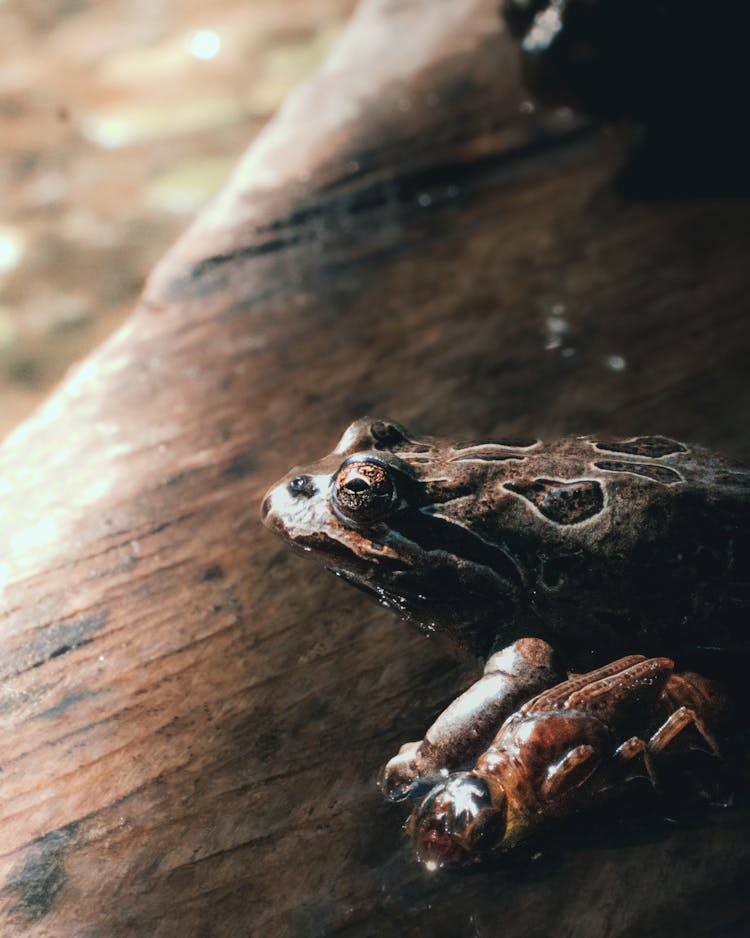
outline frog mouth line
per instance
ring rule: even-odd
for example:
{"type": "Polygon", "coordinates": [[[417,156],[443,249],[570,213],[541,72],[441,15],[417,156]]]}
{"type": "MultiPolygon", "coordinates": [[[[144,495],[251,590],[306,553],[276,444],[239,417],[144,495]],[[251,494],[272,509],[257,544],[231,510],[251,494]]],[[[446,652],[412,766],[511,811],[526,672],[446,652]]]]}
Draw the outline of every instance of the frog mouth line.
{"type": "MultiPolygon", "coordinates": [[[[305,534],[290,540],[291,545],[302,553],[313,552],[324,558],[324,565],[353,585],[403,612],[425,605],[427,591],[430,595],[429,605],[445,609],[462,603],[461,594],[473,592],[465,583],[461,587],[455,582],[455,591],[445,592],[446,574],[459,569],[485,571],[500,585],[501,592],[518,592],[524,589],[524,579],[516,562],[504,549],[483,539],[462,526],[442,517],[419,510],[405,509],[395,513],[389,521],[389,539],[402,542],[402,549],[395,548],[395,554],[407,556],[416,549],[425,556],[425,568],[420,576],[420,566],[393,556],[378,556],[365,560],[346,544],[323,532],[305,534]],[[437,579],[426,574],[430,556],[436,559],[437,579]],[[375,583],[367,571],[373,562],[377,566],[380,582],[375,583]],[[429,590],[422,581],[423,577],[432,580],[429,590]]],[[[477,589],[477,596],[483,595],[483,590],[477,589]]]]}
{"type": "MultiPolygon", "coordinates": [[[[301,535],[289,540],[290,545],[303,552],[313,552],[325,558],[325,565],[330,567],[329,561],[340,560],[347,568],[363,566],[363,560],[350,548],[338,540],[322,532],[301,535]]],[[[390,558],[378,558],[378,565],[386,564],[400,569],[403,565],[397,563],[390,558]]],[[[332,567],[335,571],[339,568],[332,567]]]]}

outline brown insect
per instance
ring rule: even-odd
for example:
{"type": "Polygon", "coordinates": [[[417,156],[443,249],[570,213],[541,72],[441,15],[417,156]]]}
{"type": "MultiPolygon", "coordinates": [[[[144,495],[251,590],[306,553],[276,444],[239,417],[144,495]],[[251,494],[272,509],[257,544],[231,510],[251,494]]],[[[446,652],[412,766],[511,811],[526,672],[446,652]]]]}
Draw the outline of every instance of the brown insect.
{"type": "Polygon", "coordinates": [[[432,867],[460,864],[483,857],[493,851],[510,849],[550,820],[569,816],[636,777],[645,777],[658,788],[660,772],[674,755],[694,747],[720,755],[712,730],[727,710],[726,699],[718,686],[695,673],[675,674],[672,660],[630,655],[587,674],[576,675],[532,698],[504,722],[494,739],[471,771],[457,773],[433,788],[408,820],[407,827],[420,859],[432,867]]]}

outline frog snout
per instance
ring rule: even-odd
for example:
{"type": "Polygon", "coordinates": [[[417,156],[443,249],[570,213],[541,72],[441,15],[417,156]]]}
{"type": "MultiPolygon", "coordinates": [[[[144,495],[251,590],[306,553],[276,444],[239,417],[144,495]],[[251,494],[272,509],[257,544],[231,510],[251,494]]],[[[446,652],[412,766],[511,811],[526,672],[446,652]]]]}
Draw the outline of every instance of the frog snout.
{"type": "Polygon", "coordinates": [[[271,510],[272,504],[272,500],[270,494],[267,494],[264,498],[261,505],[260,512],[261,519],[264,523],[268,515],[271,510]]]}
{"type": "Polygon", "coordinates": [[[273,527],[275,522],[275,516],[283,516],[291,511],[294,504],[300,502],[306,502],[317,494],[318,489],[312,476],[304,474],[298,474],[287,481],[278,483],[267,492],[261,504],[260,511],[261,520],[269,527],[273,527]]]}
{"type": "Polygon", "coordinates": [[[315,495],[317,490],[313,478],[309,475],[297,475],[290,480],[287,484],[287,490],[293,498],[310,498],[315,495]]]}
{"type": "Polygon", "coordinates": [[[288,540],[293,540],[320,530],[327,516],[326,500],[319,497],[327,482],[327,476],[317,476],[293,470],[290,474],[278,482],[267,491],[260,505],[260,519],[266,527],[288,540]]]}

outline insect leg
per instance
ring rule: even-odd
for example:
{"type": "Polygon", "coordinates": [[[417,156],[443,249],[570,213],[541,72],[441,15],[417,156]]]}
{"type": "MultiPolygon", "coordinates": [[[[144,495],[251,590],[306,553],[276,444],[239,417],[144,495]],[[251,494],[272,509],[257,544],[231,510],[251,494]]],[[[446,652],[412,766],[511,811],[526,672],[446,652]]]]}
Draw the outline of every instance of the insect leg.
{"type": "Polygon", "coordinates": [[[655,755],[663,751],[679,734],[692,725],[697,731],[715,755],[720,756],[720,750],[714,737],[701,718],[690,708],[683,706],[671,714],[660,728],[652,735],[648,745],[650,752],[655,755]]]}
{"type": "Polygon", "coordinates": [[[654,788],[658,789],[658,782],[649,747],[645,741],[638,737],[634,736],[629,739],[619,746],[615,753],[616,760],[619,765],[624,767],[631,763],[636,759],[640,758],[642,762],[646,777],[648,778],[654,788]]]}

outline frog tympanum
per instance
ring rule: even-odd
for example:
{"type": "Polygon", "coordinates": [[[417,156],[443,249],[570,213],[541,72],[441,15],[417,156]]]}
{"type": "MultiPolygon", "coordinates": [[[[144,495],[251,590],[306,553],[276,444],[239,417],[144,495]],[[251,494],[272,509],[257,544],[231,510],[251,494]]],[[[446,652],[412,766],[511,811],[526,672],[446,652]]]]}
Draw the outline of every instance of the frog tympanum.
{"type": "Polygon", "coordinates": [[[487,660],[484,677],[442,714],[420,743],[407,744],[386,768],[383,784],[392,799],[420,794],[442,774],[473,763],[518,706],[565,677],[548,649],[553,646],[566,666],[579,670],[601,666],[622,654],[676,655],[689,666],[703,653],[747,650],[746,618],[750,605],[750,471],[703,449],[661,436],[640,436],[624,440],[595,437],[564,438],[551,443],[519,438],[461,441],[414,437],[396,422],[364,418],[349,426],[333,453],[309,468],[295,469],[268,492],[261,509],[264,522],[296,548],[315,554],[328,568],[428,632],[440,631],[487,660]]]}

